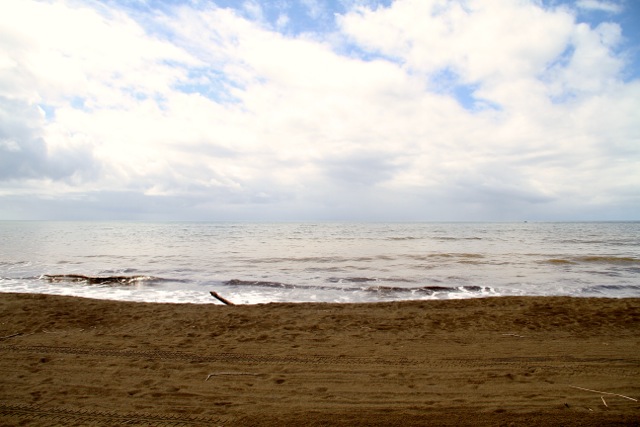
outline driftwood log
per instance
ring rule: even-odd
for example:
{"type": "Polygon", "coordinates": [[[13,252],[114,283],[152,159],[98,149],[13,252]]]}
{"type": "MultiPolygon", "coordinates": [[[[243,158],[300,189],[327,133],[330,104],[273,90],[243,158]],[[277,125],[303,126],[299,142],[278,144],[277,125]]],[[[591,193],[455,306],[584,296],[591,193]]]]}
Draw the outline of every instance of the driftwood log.
{"type": "Polygon", "coordinates": [[[213,297],[217,299],[223,303],[227,305],[235,305],[234,303],[224,298],[217,293],[213,291],[210,291],[210,293],[213,297]]]}

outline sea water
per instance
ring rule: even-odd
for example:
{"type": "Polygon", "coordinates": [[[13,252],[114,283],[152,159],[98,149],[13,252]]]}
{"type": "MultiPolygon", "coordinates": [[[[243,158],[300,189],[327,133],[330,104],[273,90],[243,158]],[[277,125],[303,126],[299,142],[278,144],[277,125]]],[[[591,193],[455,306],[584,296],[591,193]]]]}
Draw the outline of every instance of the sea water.
{"type": "Polygon", "coordinates": [[[277,302],[361,302],[461,298],[515,295],[564,295],[582,297],[640,297],[640,222],[531,223],[238,223],[216,222],[41,222],[0,221],[0,292],[40,293],[120,300],[156,302],[219,303],[208,292],[213,291],[238,304],[277,302]]]}

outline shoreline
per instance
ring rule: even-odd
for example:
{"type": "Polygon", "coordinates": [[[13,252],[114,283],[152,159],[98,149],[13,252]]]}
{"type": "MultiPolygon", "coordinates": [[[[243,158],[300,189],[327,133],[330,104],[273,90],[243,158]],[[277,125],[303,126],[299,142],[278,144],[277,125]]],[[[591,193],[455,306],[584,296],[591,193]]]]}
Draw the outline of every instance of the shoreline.
{"type": "Polygon", "coordinates": [[[407,303],[413,303],[451,301],[463,301],[474,300],[522,298],[527,299],[544,298],[556,298],[606,300],[640,300],[640,296],[631,295],[619,296],[590,294],[586,295],[545,295],[531,294],[515,295],[494,293],[490,294],[459,297],[436,298],[394,299],[342,301],[306,300],[294,301],[275,301],[239,302],[233,295],[233,291],[228,293],[212,289],[219,289],[211,286],[211,290],[194,293],[194,298],[203,298],[192,302],[187,300],[167,299],[148,300],[140,299],[120,299],[113,297],[104,298],[90,294],[65,294],[16,290],[0,291],[0,295],[42,295],[54,297],[85,299],[91,300],[140,304],[200,305],[204,306],[211,305],[222,305],[226,304],[212,294],[216,294],[235,306],[257,306],[287,304],[301,305],[308,304],[350,305],[369,304],[407,303]]]}
{"type": "Polygon", "coordinates": [[[112,425],[126,422],[136,425],[299,425],[494,425],[639,425],[640,403],[626,398],[640,399],[640,298],[534,297],[498,297],[365,303],[275,303],[251,305],[128,302],[38,294],[0,293],[0,346],[3,380],[0,385],[0,419],[3,425],[112,425]]]}

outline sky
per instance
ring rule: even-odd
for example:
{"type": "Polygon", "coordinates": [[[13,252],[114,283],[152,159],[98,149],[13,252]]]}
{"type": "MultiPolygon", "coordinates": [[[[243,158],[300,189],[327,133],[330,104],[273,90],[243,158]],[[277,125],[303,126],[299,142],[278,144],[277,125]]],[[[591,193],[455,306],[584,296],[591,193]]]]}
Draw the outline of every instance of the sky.
{"type": "Polygon", "coordinates": [[[503,221],[640,220],[640,2],[633,0],[163,0],[1,0],[0,5],[0,219],[103,220],[380,221],[503,221]]]}

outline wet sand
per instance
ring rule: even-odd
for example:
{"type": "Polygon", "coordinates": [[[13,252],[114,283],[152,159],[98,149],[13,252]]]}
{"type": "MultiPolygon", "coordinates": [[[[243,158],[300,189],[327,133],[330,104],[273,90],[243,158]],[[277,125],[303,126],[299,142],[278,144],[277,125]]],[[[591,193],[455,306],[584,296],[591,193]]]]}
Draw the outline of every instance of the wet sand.
{"type": "Polygon", "coordinates": [[[392,426],[429,425],[591,425],[640,425],[640,403],[629,398],[640,399],[640,299],[508,298],[366,304],[272,304],[251,306],[148,304],[24,294],[0,294],[0,425],[50,426],[55,425],[192,425],[269,426],[298,425],[392,426]]]}

